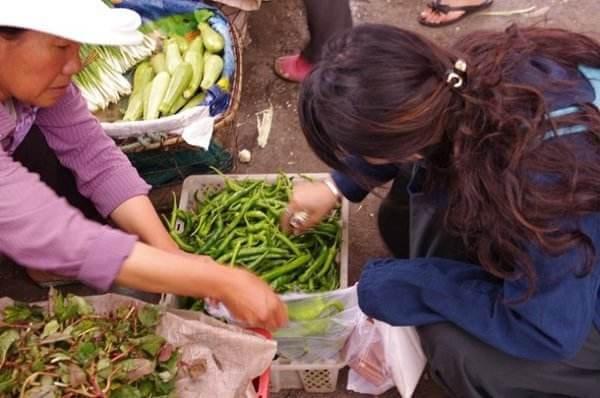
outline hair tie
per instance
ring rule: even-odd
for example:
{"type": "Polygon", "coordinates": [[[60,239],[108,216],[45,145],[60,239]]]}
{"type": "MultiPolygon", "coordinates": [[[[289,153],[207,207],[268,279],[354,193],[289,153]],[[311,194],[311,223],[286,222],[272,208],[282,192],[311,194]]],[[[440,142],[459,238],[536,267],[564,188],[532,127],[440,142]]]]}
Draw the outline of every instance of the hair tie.
{"type": "Polygon", "coordinates": [[[465,60],[459,58],[454,64],[453,69],[447,71],[446,76],[446,82],[454,88],[462,88],[463,84],[466,80],[467,64],[465,60]]]}

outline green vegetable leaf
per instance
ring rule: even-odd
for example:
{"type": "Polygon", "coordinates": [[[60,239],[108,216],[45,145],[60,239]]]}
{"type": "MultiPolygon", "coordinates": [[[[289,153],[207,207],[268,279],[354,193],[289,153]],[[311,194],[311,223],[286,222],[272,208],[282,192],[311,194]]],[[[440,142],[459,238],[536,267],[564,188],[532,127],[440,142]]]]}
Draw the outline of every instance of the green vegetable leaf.
{"type": "Polygon", "coordinates": [[[177,373],[179,357],[179,351],[175,350],[174,350],[171,355],[169,359],[165,362],[160,364],[160,369],[164,369],[171,373],[173,375],[177,373]]]}
{"type": "Polygon", "coordinates": [[[41,334],[40,338],[43,339],[54,333],[58,332],[60,325],[57,320],[52,320],[45,324],[42,334],[41,334]]]}
{"type": "Polygon", "coordinates": [[[214,16],[214,14],[211,10],[207,9],[199,9],[194,11],[194,17],[198,23],[207,22],[210,17],[214,16]]]}
{"type": "Polygon", "coordinates": [[[92,329],[98,329],[98,325],[96,321],[91,319],[85,319],[75,325],[72,329],[71,335],[75,337],[78,337],[88,332],[92,329]]]}
{"type": "Polygon", "coordinates": [[[24,303],[16,302],[12,305],[4,308],[3,315],[4,322],[8,323],[33,322],[37,322],[43,320],[43,313],[41,308],[37,306],[30,306],[24,303]]]}
{"type": "Polygon", "coordinates": [[[160,311],[158,307],[150,305],[146,305],[139,310],[138,315],[138,320],[146,327],[154,327],[157,325],[160,318],[160,311]]]}
{"type": "Polygon", "coordinates": [[[133,382],[142,378],[154,372],[155,368],[155,363],[147,359],[137,358],[129,359],[122,361],[118,364],[120,372],[119,373],[121,376],[124,375],[128,382],[133,382]]]}
{"type": "Polygon", "coordinates": [[[167,381],[162,381],[160,378],[160,374],[159,377],[155,377],[155,393],[158,394],[162,395],[166,395],[175,390],[175,379],[173,378],[167,381]]]}
{"type": "Polygon", "coordinates": [[[19,340],[20,336],[19,332],[13,329],[9,329],[0,334],[0,368],[4,363],[6,359],[8,351],[12,345],[15,341],[19,340]]]}
{"type": "Polygon", "coordinates": [[[113,398],[144,398],[144,395],[136,388],[132,386],[128,385],[123,385],[117,389],[112,392],[111,391],[110,397],[113,398]]]}
{"type": "Polygon", "coordinates": [[[42,358],[38,358],[32,363],[31,367],[31,371],[34,372],[38,372],[43,370],[45,366],[45,362],[42,358]]]}
{"type": "Polygon", "coordinates": [[[83,364],[85,364],[96,356],[98,349],[92,342],[88,341],[80,344],[77,349],[74,356],[77,361],[83,364]]]}
{"type": "Polygon", "coordinates": [[[56,294],[53,298],[52,307],[55,314],[59,321],[62,322],[74,318],[78,315],[78,308],[77,304],[74,304],[65,299],[60,292],[56,292],[56,294]]]}
{"type": "Polygon", "coordinates": [[[11,372],[10,370],[4,370],[0,372],[0,393],[7,393],[11,391],[16,387],[17,387],[15,370],[11,372]]]}
{"type": "Polygon", "coordinates": [[[75,306],[78,315],[82,316],[92,314],[94,311],[92,306],[83,298],[79,296],[73,295],[68,295],[67,300],[69,306],[75,306]]]}
{"type": "Polygon", "coordinates": [[[155,396],[154,391],[155,390],[154,386],[154,382],[148,378],[141,380],[138,385],[139,390],[143,397],[150,397],[155,396]]]}
{"type": "Polygon", "coordinates": [[[137,339],[130,339],[130,341],[152,357],[156,357],[163,345],[165,341],[163,337],[154,334],[150,334],[137,339]]]}

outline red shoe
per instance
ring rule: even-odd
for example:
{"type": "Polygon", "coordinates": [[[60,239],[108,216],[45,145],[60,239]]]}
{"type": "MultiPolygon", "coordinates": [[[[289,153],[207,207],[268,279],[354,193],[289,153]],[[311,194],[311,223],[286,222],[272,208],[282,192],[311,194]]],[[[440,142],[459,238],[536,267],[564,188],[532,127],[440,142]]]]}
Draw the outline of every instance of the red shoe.
{"type": "Polygon", "coordinates": [[[301,82],[308,74],[312,70],[312,65],[298,54],[295,55],[283,56],[276,59],[274,65],[274,72],[281,78],[293,82],[301,82]]]}

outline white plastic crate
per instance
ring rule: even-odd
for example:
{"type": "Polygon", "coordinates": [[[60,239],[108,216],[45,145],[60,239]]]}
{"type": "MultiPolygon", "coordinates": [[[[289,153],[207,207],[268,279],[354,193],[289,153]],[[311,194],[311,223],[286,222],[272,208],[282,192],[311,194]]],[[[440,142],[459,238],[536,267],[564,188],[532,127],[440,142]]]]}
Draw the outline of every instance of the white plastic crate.
{"type": "Polygon", "coordinates": [[[346,364],[339,359],[328,363],[310,364],[286,363],[279,359],[272,363],[269,387],[270,392],[277,392],[287,389],[302,389],[307,392],[314,393],[330,393],[336,390],[339,372],[346,364]]]}
{"type": "MultiPolygon", "coordinates": [[[[318,393],[334,392],[336,389],[339,370],[345,366],[344,362],[340,359],[315,364],[295,363],[279,358],[273,362],[269,387],[272,392],[288,389],[302,389],[307,392],[318,393]]],[[[223,178],[218,175],[194,175],[186,178],[183,183],[178,207],[183,210],[190,210],[196,205],[196,199],[202,200],[207,193],[219,191],[225,186],[223,178]]],[[[348,287],[348,228],[349,202],[344,198],[341,204],[340,216],[342,229],[342,242],[338,256],[338,263],[340,267],[340,288],[348,287]]],[[[269,183],[274,183],[279,174],[251,174],[237,175],[233,174],[226,177],[236,180],[250,179],[255,180],[263,180],[269,183]]],[[[160,304],[170,307],[179,308],[179,302],[178,297],[168,294],[163,296],[160,304]]],[[[328,177],[328,173],[304,173],[302,175],[317,180],[322,180],[328,177]]],[[[300,180],[302,176],[298,174],[287,174],[288,177],[294,177],[300,180]]],[[[183,225],[178,225],[179,229],[183,225]]]]}

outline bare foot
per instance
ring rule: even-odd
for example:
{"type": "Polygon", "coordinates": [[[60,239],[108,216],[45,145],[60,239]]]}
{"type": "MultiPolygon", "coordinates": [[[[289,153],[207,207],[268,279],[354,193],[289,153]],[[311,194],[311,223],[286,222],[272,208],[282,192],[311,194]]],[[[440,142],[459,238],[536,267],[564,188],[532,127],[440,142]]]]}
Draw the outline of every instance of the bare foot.
{"type": "MultiPolygon", "coordinates": [[[[427,22],[431,24],[439,24],[446,23],[457,20],[462,17],[465,13],[465,11],[450,11],[446,13],[435,11],[430,7],[428,6],[420,15],[422,21],[427,22]]],[[[482,0],[442,0],[440,4],[451,7],[474,6],[480,5],[486,2],[482,0]]]]}

